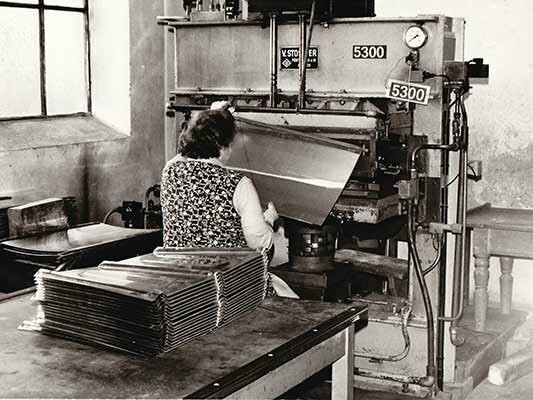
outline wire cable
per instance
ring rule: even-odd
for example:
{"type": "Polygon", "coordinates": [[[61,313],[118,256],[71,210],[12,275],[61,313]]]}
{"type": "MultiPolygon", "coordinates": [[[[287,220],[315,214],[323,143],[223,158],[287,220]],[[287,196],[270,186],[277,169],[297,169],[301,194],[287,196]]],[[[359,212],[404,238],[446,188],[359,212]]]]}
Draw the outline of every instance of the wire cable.
{"type": "Polygon", "coordinates": [[[458,173],[452,180],[445,185],[446,188],[450,186],[458,179],[459,175],[458,173]]]}
{"type": "Polygon", "coordinates": [[[441,257],[442,251],[442,243],[440,242],[438,246],[437,253],[437,254],[434,260],[431,264],[430,266],[423,270],[423,275],[425,276],[431,272],[439,265],[441,257]]]}
{"type": "Polygon", "coordinates": [[[471,170],[474,177],[475,180],[476,178],[476,181],[479,177],[473,167],[469,164],[468,163],[468,168],[471,170]]]}
{"type": "Polygon", "coordinates": [[[108,212],[105,216],[102,223],[107,224],[110,217],[115,213],[119,213],[121,211],[121,207],[116,207],[116,208],[108,212]]]}

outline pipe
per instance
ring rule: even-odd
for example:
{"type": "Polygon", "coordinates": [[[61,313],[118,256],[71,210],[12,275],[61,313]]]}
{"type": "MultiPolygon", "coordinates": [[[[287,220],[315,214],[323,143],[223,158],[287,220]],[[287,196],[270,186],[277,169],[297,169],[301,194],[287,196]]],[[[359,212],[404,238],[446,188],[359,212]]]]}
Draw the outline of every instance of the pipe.
{"type": "Polygon", "coordinates": [[[113,213],[114,214],[116,211],[117,213],[121,211],[121,207],[116,207],[107,213],[104,218],[103,221],[104,224],[107,224],[109,219],[113,213]]]}
{"type": "Polygon", "coordinates": [[[411,153],[410,168],[412,172],[416,173],[416,165],[415,167],[417,153],[422,149],[431,150],[441,150],[444,152],[455,151],[459,151],[460,147],[456,142],[451,144],[423,144],[418,146],[414,148],[413,152],[411,153]]]}
{"type": "Polygon", "coordinates": [[[412,304],[408,303],[402,307],[401,325],[402,333],[404,340],[404,348],[399,354],[387,356],[373,356],[365,354],[355,352],[354,355],[356,357],[370,359],[370,362],[380,362],[384,361],[395,362],[403,360],[408,354],[410,350],[411,343],[409,334],[407,326],[409,317],[412,309],[412,304]]]}
{"type": "Polygon", "coordinates": [[[410,376],[388,373],[380,371],[376,371],[359,368],[354,368],[355,375],[376,379],[383,380],[400,383],[405,385],[409,385],[409,384],[427,387],[426,382],[427,377],[410,376]]]}
{"type": "Polygon", "coordinates": [[[159,197],[160,190],[160,186],[159,183],[148,188],[145,193],[145,206],[148,207],[149,199],[151,194],[153,193],[155,197],[159,197]]]}
{"type": "MultiPolygon", "coordinates": [[[[307,65],[311,43],[314,25],[315,12],[316,6],[316,0],[313,0],[311,8],[310,21],[309,31],[307,37],[307,41],[303,50],[303,58],[302,55],[302,51],[300,54],[300,69],[301,73],[300,75],[299,98],[299,108],[305,108],[306,82],[307,69],[307,65]]],[[[300,39],[305,41],[305,15],[303,18],[303,31],[304,33],[302,37],[302,31],[300,39]]]]}
{"type": "Polygon", "coordinates": [[[456,117],[454,123],[454,136],[460,138],[461,142],[461,148],[459,164],[460,165],[459,176],[459,185],[457,211],[457,223],[461,225],[461,235],[456,236],[455,251],[454,286],[452,302],[452,309],[453,315],[450,317],[440,317],[440,319],[447,322],[451,322],[450,329],[450,335],[451,341],[454,346],[460,346],[464,344],[464,339],[460,340],[457,335],[457,324],[464,312],[464,285],[467,248],[466,247],[467,232],[466,219],[467,206],[468,162],[468,149],[469,135],[468,120],[464,104],[458,92],[456,102],[456,117]],[[459,123],[459,118],[462,118],[462,123],[459,123]]]}
{"type": "MultiPolygon", "coordinates": [[[[444,149],[441,153],[441,175],[442,179],[441,183],[440,206],[440,222],[446,224],[448,221],[448,189],[449,161],[449,154],[444,149]]],[[[447,244],[447,234],[444,232],[441,244],[442,249],[439,272],[438,297],[439,301],[438,306],[438,316],[443,316],[445,313],[446,287],[447,244]]],[[[437,319],[437,387],[442,390],[444,386],[444,321],[437,319]]],[[[443,87],[443,100],[441,130],[441,143],[445,145],[449,144],[449,126],[450,118],[449,114],[450,92],[449,88],[443,87]]]]}
{"type": "MultiPolygon", "coordinates": [[[[446,249],[447,243],[446,234],[444,234],[443,243],[444,248],[442,252],[439,285],[438,337],[438,367],[437,380],[440,389],[443,385],[444,335],[444,322],[453,322],[450,326],[450,336],[453,346],[459,346],[464,344],[464,340],[459,340],[457,332],[457,322],[462,316],[464,312],[464,267],[466,263],[466,225],[465,221],[467,205],[468,127],[466,112],[463,102],[457,97],[456,102],[456,109],[460,107],[463,117],[462,132],[458,132],[459,127],[454,125],[454,142],[449,145],[448,129],[449,117],[446,112],[446,122],[441,137],[442,144],[426,144],[416,147],[411,154],[411,177],[415,178],[417,174],[415,163],[417,154],[421,149],[442,150],[441,174],[444,179],[441,188],[441,223],[447,221],[447,199],[448,193],[446,181],[449,173],[449,151],[460,151],[459,169],[459,183],[457,221],[461,226],[461,236],[456,238],[454,270],[454,280],[452,304],[453,317],[444,317],[445,309],[445,289],[446,249]]],[[[414,253],[417,249],[413,239],[412,247],[415,261],[418,257],[414,253]]],[[[445,97],[449,99],[449,94],[445,97]]],[[[422,270],[422,280],[424,275],[422,270]]]]}
{"type": "MultiPolygon", "coordinates": [[[[468,175],[469,159],[468,155],[469,143],[469,132],[468,117],[465,105],[462,98],[460,104],[462,116],[462,132],[464,155],[464,162],[463,166],[464,168],[463,175],[464,173],[463,206],[463,215],[462,238],[462,267],[463,271],[462,276],[462,284],[464,285],[465,281],[469,277],[465,277],[466,271],[466,266],[469,261],[467,258],[469,254],[469,250],[467,247],[467,223],[466,218],[468,203],[468,175]]],[[[461,299],[464,309],[464,286],[461,294],[461,299]]]]}
{"type": "Polygon", "coordinates": [[[270,15],[270,76],[271,84],[269,102],[270,107],[276,107],[277,81],[277,68],[278,70],[277,61],[278,35],[277,15],[274,13],[270,15]]]}
{"type": "MultiPolygon", "coordinates": [[[[259,99],[270,96],[270,90],[250,89],[227,88],[223,89],[219,88],[197,88],[181,87],[176,89],[170,90],[170,94],[176,96],[228,96],[252,99],[259,99]]],[[[329,101],[354,100],[359,100],[363,97],[376,97],[379,95],[374,92],[357,92],[342,90],[333,92],[315,91],[306,93],[306,98],[329,101]]],[[[287,99],[298,96],[299,91],[283,90],[285,91],[278,90],[278,97],[282,96],[287,99]]],[[[386,114],[379,110],[375,110],[375,113],[382,114],[386,114]]],[[[83,116],[87,113],[81,113],[83,116]]]]}
{"type": "Polygon", "coordinates": [[[306,34],[306,30],[305,15],[301,13],[298,17],[299,29],[299,87],[300,89],[298,95],[298,104],[299,108],[304,108],[301,104],[305,105],[305,100],[302,95],[301,90],[304,71],[306,69],[305,58],[305,50],[306,34]]]}
{"type": "Polygon", "coordinates": [[[145,193],[145,203],[144,218],[144,225],[145,229],[148,225],[150,214],[154,211],[149,211],[150,197],[151,194],[153,194],[155,198],[160,197],[160,192],[161,188],[160,184],[156,184],[150,187],[149,187],[145,193]]]}
{"type": "Polygon", "coordinates": [[[435,337],[433,311],[430,297],[427,285],[425,281],[418,251],[414,239],[415,232],[414,219],[414,210],[412,201],[408,201],[407,205],[408,225],[408,246],[412,257],[416,275],[420,288],[423,299],[427,323],[427,358],[426,375],[423,386],[431,386],[434,384],[436,375],[435,358],[435,344],[434,339],[435,337]]]}
{"type": "Polygon", "coordinates": [[[455,237],[454,274],[453,282],[452,305],[452,317],[440,317],[441,321],[451,322],[450,329],[450,338],[453,345],[458,346],[464,344],[464,340],[459,340],[457,333],[457,322],[462,317],[464,310],[464,298],[463,294],[464,290],[465,256],[466,245],[465,241],[466,237],[466,225],[465,221],[466,211],[466,184],[467,180],[466,175],[467,173],[465,161],[467,162],[467,156],[466,151],[462,148],[460,155],[459,188],[457,210],[457,223],[461,225],[461,234],[455,237]]]}

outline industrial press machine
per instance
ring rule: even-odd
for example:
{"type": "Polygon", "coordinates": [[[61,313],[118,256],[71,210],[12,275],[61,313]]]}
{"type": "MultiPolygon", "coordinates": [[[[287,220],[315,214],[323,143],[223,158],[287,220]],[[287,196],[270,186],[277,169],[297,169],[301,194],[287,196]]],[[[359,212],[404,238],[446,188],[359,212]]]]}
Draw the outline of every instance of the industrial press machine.
{"type": "Polygon", "coordinates": [[[158,22],[168,28],[174,67],[169,73],[169,99],[166,116],[175,118],[177,129],[195,110],[207,109],[213,101],[228,100],[234,106],[239,131],[228,166],[251,176],[263,202],[273,201],[285,222],[285,233],[289,240],[289,264],[283,267],[293,277],[300,277],[302,288],[314,275],[327,276],[334,285],[343,286],[348,278],[340,273],[333,254],[341,248],[360,250],[370,241],[373,253],[381,254],[384,265],[405,259],[407,280],[393,292],[385,288],[379,295],[355,296],[348,284],[348,298],[370,304],[370,324],[357,338],[354,351],[356,381],[361,387],[397,390],[421,396],[434,395],[446,381],[453,382],[453,366],[446,367],[444,356],[448,343],[459,344],[456,326],[464,308],[466,239],[465,214],[468,175],[479,178],[478,166],[468,162],[468,123],[464,100],[473,78],[488,77],[488,68],[481,59],[463,61],[464,20],[437,15],[395,18],[375,18],[373,1],[223,1],[184,1],[181,17],[160,17],[158,22]]]}

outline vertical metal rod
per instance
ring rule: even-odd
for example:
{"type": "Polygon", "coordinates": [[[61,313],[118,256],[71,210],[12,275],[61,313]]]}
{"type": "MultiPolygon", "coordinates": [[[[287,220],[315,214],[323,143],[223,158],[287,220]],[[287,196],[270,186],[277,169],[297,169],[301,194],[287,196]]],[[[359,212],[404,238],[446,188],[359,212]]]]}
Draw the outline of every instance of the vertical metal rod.
{"type": "Polygon", "coordinates": [[[47,113],[46,92],[46,67],[45,44],[45,30],[44,21],[45,17],[44,14],[44,0],[38,0],[39,10],[39,41],[40,63],[40,86],[41,108],[41,115],[46,117],[47,113]]]}
{"type": "Polygon", "coordinates": [[[305,108],[306,84],[307,67],[307,63],[309,56],[309,51],[311,44],[312,37],[314,25],[314,21],[316,5],[316,0],[313,0],[311,8],[309,30],[307,34],[306,43],[303,54],[304,54],[303,61],[302,75],[301,75],[299,91],[299,108],[301,109],[305,108]]]}
{"type": "MultiPolygon", "coordinates": [[[[452,315],[457,315],[459,308],[458,295],[459,297],[462,290],[462,283],[459,278],[461,274],[462,252],[462,234],[458,234],[455,238],[454,271],[453,289],[452,298],[452,315]]],[[[457,215],[456,219],[458,224],[464,224],[464,215],[463,210],[464,196],[460,195],[462,194],[465,179],[463,166],[464,162],[464,150],[462,149],[459,155],[458,199],[457,204],[457,215]]]]}
{"type": "MultiPolygon", "coordinates": [[[[174,59],[175,44],[174,39],[176,34],[175,30],[169,26],[164,36],[164,92],[167,96],[166,101],[170,100],[168,96],[171,91],[175,89],[175,84],[174,79],[176,66],[178,61],[174,59]]],[[[180,117],[176,116],[173,118],[164,118],[164,139],[165,162],[176,155],[176,135],[179,124],[180,117]]],[[[175,15],[178,11],[178,6],[174,0],[164,0],[164,15],[175,15]]],[[[187,8],[187,16],[191,12],[190,4],[187,8]]],[[[169,102],[166,102],[166,111],[169,112],[169,102]]]]}
{"type": "Polygon", "coordinates": [[[85,24],[86,46],[86,76],[87,98],[87,110],[90,114],[92,111],[92,89],[91,66],[91,49],[90,32],[89,9],[88,0],[84,0],[85,18],[85,24]]]}
{"type": "Polygon", "coordinates": [[[248,20],[249,18],[249,4],[248,0],[242,0],[241,7],[241,15],[243,20],[248,20]]]}
{"type": "Polygon", "coordinates": [[[301,89],[302,85],[302,81],[304,77],[305,60],[306,32],[306,28],[305,15],[300,13],[299,18],[299,34],[300,38],[299,47],[299,86],[300,88],[298,100],[298,108],[304,108],[305,100],[302,95],[301,89]]]}
{"type": "MultiPolygon", "coordinates": [[[[309,18],[309,31],[307,34],[307,38],[304,37],[305,45],[303,53],[303,57],[300,57],[301,68],[300,83],[300,87],[298,101],[298,107],[301,109],[305,108],[305,94],[306,88],[307,66],[307,61],[309,58],[309,50],[311,47],[311,41],[313,37],[313,30],[315,19],[316,0],[313,0],[313,2],[311,5],[311,15],[309,18]]],[[[305,31],[305,16],[304,18],[304,33],[305,31]]]]}
{"type": "Polygon", "coordinates": [[[453,302],[452,301],[453,313],[450,329],[450,337],[451,341],[454,346],[461,346],[465,340],[457,336],[457,325],[464,312],[464,292],[465,272],[467,249],[466,250],[467,234],[466,218],[467,208],[468,164],[468,144],[469,140],[468,135],[468,121],[465,107],[463,101],[460,97],[463,93],[458,93],[456,98],[457,104],[457,112],[460,112],[461,118],[460,136],[461,144],[459,180],[457,223],[461,225],[461,233],[460,237],[456,237],[456,243],[453,302]]]}
{"type": "MultiPolygon", "coordinates": [[[[444,232],[442,240],[442,250],[439,271],[438,298],[438,317],[445,316],[446,288],[447,243],[447,236],[444,232]]],[[[449,172],[449,153],[446,151],[441,151],[441,183],[440,206],[440,223],[447,223],[448,205],[448,188],[447,183],[449,172]]],[[[438,318],[437,323],[437,385],[439,389],[443,389],[444,365],[444,343],[445,323],[438,318]]],[[[449,88],[443,88],[443,105],[441,136],[441,144],[445,145],[449,144],[449,114],[450,92],[449,88]]]]}
{"type": "Polygon", "coordinates": [[[273,13],[270,16],[270,75],[271,85],[269,102],[270,107],[276,107],[277,83],[277,74],[278,66],[277,62],[278,34],[277,15],[273,13]]]}
{"type": "Polygon", "coordinates": [[[176,90],[179,86],[178,85],[178,58],[179,54],[178,49],[178,29],[176,28],[172,28],[172,29],[174,36],[174,87],[176,90]]]}

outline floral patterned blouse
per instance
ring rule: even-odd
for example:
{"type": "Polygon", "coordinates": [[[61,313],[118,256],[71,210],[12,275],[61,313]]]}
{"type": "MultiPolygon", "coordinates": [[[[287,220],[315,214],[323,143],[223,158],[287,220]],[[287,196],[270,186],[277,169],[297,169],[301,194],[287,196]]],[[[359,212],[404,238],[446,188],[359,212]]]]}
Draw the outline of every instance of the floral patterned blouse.
{"type": "Polygon", "coordinates": [[[239,173],[215,164],[191,160],[185,161],[173,161],[168,163],[162,173],[161,188],[161,198],[165,247],[247,247],[239,216],[233,205],[233,196],[237,185],[243,176],[239,173]]]}

